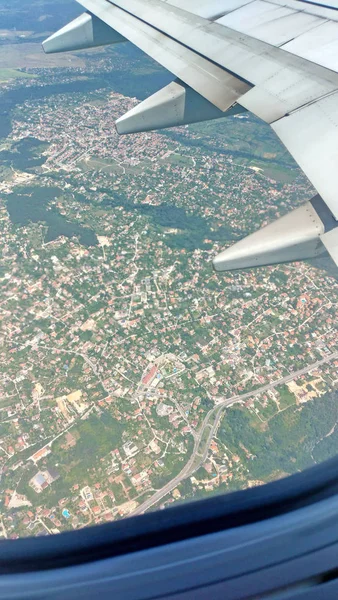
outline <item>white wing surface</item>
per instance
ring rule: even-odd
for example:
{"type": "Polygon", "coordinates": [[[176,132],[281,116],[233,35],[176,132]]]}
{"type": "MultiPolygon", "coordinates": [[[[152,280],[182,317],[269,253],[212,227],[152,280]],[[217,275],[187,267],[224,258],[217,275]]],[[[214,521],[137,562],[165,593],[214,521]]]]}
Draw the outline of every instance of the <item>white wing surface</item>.
{"type": "Polygon", "coordinates": [[[119,119],[117,125],[118,133],[132,133],[217,118],[246,109],[269,123],[321,195],[286,218],[269,226],[224,252],[215,259],[214,266],[218,271],[313,257],[327,249],[337,263],[338,218],[338,0],[332,0],[323,5],[302,0],[77,0],[88,11],[45,41],[43,45],[46,52],[66,51],[129,40],[174,74],[177,80],[119,119]],[[290,236],[290,221],[294,224],[290,236]]]}

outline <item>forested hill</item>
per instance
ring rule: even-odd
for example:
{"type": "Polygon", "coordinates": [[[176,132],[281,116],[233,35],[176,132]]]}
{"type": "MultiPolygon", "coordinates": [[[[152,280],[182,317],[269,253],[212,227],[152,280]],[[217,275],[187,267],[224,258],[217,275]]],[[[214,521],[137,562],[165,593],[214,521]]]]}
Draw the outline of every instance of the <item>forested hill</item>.
{"type": "Polygon", "coordinates": [[[224,418],[218,434],[220,440],[231,450],[245,458],[244,452],[241,448],[241,443],[256,457],[246,463],[250,471],[248,478],[257,479],[267,481],[282,475],[290,474],[304,469],[332,457],[338,453],[338,390],[334,390],[301,406],[293,406],[284,411],[277,414],[270,420],[268,426],[263,432],[258,423],[254,424],[248,411],[237,408],[229,410],[224,418]]]}

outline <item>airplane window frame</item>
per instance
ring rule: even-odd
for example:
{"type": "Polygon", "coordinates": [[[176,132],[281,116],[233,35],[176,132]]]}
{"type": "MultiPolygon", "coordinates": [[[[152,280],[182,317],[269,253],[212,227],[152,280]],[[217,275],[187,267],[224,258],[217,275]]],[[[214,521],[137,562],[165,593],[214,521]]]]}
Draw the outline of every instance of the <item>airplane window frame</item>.
{"type": "Polygon", "coordinates": [[[164,510],[157,510],[143,515],[131,517],[110,523],[44,537],[33,537],[2,541],[0,545],[0,574],[4,575],[25,573],[70,567],[108,558],[112,558],[193,538],[263,521],[315,503],[333,496],[338,493],[338,455],[328,461],[282,479],[257,487],[221,495],[208,499],[179,504],[164,510]]]}

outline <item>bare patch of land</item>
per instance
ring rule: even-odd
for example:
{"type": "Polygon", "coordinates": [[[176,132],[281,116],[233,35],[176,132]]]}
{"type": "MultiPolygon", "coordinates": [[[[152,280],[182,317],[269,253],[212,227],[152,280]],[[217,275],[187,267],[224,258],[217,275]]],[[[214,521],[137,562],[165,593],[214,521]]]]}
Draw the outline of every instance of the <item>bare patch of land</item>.
{"type": "Polygon", "coordinates": [[[81,58],[68,53],[66,54],[46,55],[43,51],[42,47],[40,43],[25,43],[21,44],[7,44],[0,48],[0,69],[30,68],[75,67],[73,68],[84,67],[85,61],[81,58]]]}

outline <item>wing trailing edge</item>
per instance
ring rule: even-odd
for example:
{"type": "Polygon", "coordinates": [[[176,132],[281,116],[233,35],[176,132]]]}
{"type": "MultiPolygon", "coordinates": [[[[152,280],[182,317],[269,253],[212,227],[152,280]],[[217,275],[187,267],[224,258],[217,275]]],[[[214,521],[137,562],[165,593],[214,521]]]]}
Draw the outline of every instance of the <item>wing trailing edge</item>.
{"type": "Polygon", "coordinates": [[[326,233],[322,236],[321,240],[336,265],[338,265],[338,227],[326,233]]]}
{"type": "MultiPolygon", "coordinates": [[[[45,53],[77,50],[129,40],[175,75],[177,79],[120,118],[116,124],[119,133],[123,134],[154,130],[223,117],[227,114],[249,110],[270,124],[283,143],[297,161],[323,198],[318,197],[224,251],[214,259],[214,268],[218,271],[247,268],[311,258],[328,251],[338,266],[338,203],[336,191],[337,125],[338,73],[260,40],[232,29],[224,24],[203,18],[197,10],[192,10],[193,0],[185,0],[183,10],[179,0],[164,2],[150,0],[77,0],[88,11],[43,42],[45,53]]],[[[231,0],[240,6],[246,4],[246,0],[231,0]]],[[[216,4],[224,9],[223,0],[215,0],[216,4]]]]}
{"type": "Polygon", "coordinates": [[[229,107],[227,111],[222,111],[215,106],[191,88],[182,82],[176,80],[138,105],[116,121],[116,127],[119,134],[126,134],[142,132],[178,126],[221,118],[246,111],[240,106],[233,103],[231,94],[229,98],[229,107]]]}
{"type": "Polygon", "coordinates": [[[334,260],[338,265],[338,225],[333,216],[321,198],[318,196],[270,224],[246,237],[221,253],[213,261],[214,269],[218,272],[297,261],[313,258],[324,254],[327,249],[334,260]]]}
{"type": "Polygon", "coordinates": [[[272,128],[292,155],[331,210],[338,221],[337,169],[338,145],[338,92],[335,92],[294,112],[272,124],[272,128]]]}
{"type": "Polygon", "coordinates": [[[251,88],[250,84],[226,70],[217,64],[168,35],[160,31],[141,19],[113,4],[104,0],[78,0],[83,7],[92,12],[107,25],[111,27],[159,63],[165,68],[222,111],[228,110],[230,94],[233,104],[251,88]]]}
{"type": "Polygon", "coordinates": [[[94,15],[85,12],[54,34],[44,41],[42,45],[45,53],[57,53],[69,51],[73,51],[124,42],[126,39],[94,15]]]}

